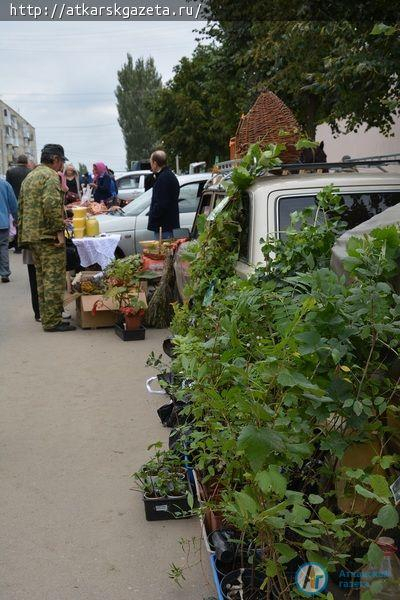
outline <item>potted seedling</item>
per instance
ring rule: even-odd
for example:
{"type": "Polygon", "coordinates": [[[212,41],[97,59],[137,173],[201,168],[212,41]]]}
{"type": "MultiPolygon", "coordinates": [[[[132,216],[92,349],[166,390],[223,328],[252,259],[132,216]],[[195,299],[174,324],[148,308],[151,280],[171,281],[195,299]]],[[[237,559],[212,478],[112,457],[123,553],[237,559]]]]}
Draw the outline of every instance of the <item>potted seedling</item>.
{"type": "Polygon", "coordinates": [[[138,330],[142,325],[143,318],[145,314],[146,305],[144,301],[139,299],[139,293],[134,295],[130,295],[126,301],[128,303],[125,305],[120,307],[119,312],[123,315],[126,331],[138,330]]]}
{"type": "Polygon", "coordinates": [[[137,485],[137,490],[142,492],[145,508],[146,517],[147,521],[181,518],[191,516],[189,502],[192,504],[192,498],[188,481],[185,470],[180,458],[170,451],[161,451],[161,443],[150,446],[157,448],[155,455],[137,471],[133,475],[137,485]]]}

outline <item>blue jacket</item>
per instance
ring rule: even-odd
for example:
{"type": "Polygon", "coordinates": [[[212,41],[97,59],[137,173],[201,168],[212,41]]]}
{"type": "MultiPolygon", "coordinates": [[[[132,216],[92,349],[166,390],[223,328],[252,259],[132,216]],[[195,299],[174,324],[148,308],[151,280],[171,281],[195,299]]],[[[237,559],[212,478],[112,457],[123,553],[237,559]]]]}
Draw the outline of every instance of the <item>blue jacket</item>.
{"type": "Polygon", "coordinates": [[[17,201],[13,190],[10,184],[2,179],[0,179],[0,229],[9,229],[10,222],[9,221],[9,215],[11,214],[16,222],[17,218],[17,201]]]}
{"type": "Polygon", "coordinates": [[[152,198],[149,213],[148,225],[147,230],[158,232],[160,227],[165,231],[170,231],[180,227],[179,214],[179,207],[178,202],[180,191],[180,186],[177,178],[169,167],[164,167],[157,175],[153,187],[152,198]]]}
{"type": "Polygon", "coordinates": [[[94,201],[99,202],[107,200],[111,198],[112,194],[111,183],[111,177],[106,173],[100,177],[97,182],[97,187],[96,187],[93,195],[94,201]]]}

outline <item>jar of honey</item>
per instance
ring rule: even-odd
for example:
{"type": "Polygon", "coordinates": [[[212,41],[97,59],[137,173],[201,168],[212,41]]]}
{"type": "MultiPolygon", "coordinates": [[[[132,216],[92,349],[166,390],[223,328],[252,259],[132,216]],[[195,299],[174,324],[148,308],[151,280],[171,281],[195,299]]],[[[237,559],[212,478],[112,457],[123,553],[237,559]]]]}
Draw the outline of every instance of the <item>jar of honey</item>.
{"type": "Polygon", "coordinates": [[[99,223],[96,217],[88,217],[86,220],[86,232],[87,236],[93,237],[99,235],[100,232],[99,223]]]}

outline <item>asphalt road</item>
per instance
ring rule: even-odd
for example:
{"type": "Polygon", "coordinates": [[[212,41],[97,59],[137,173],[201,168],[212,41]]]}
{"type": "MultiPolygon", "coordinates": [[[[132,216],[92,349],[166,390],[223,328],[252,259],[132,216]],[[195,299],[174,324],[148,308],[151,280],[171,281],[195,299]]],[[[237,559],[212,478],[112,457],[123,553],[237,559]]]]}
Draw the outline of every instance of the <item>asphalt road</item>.
{"type": "Polygon", "coordinates": [[[173,522],[146,522],[140,494],[130,490],[134,482],[129,476],[148,458],[147,446],[155,440],[167,440],[168,432],[159,422],[155,410],[163,401],[146,393],[144,382],[153,372],[144,364],[151,349],[159,353],[166,331],[149,330],[145,341],[124,343],[109,329],[63,333],[45,333],[34,320],[31,308],[27,272],[21,257],[11,252],[12,282],[0,285],[0,580],[0,600],[202,600],[213,594],[207,556],[202,549],[202,562],[185,573],[186,580],[181,591],[168,577],[169,563],[184,565],[185,560],[177,539],[201,536],[197,519],[173,522]]]}

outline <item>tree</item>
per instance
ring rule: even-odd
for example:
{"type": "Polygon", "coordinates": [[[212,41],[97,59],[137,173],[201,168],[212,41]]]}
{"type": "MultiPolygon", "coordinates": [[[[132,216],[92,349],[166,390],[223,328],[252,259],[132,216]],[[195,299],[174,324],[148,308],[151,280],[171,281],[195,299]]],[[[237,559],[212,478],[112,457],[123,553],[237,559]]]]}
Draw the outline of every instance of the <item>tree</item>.
{"type": "Polygon", "coordinates": [[[154,106],[152,120],[160,134],[160,138],[170,157],[179,154],[181,167],[187,168],[190,162],[205,160],[210,167],[218,155],[221,160],[229,157],[229,140],[235,133],[243,106],[241,102],[243,94],[240,90],[240,82],[227,75],[228,69],[225,62],[225,57],[215,45],[206,46],[198,45],[191,59],[184,57],[174,69],[174,76],[164,89],[159,92],[154,106]]]}
{"type": "Polygon", "coordinates": [[[78,171],[80,175],[84,175],[85,174],[89,171],[88,170],[87,166],[83,163],[78,162],[78,171]]]}
{"type": "MultiPolygon", "coordinates": [[[[362,123],[378,127],[387,135],[393,122],[393,111],[398,106],[399,98],[398,76],[400,65],[400,36],[391,30],[389,35],[371,35],[373,24],[387,15],[389,23],[394,17],[393,7],[385,12],[381,1],[358,4],[343,9],[341,20],[324,22],[316,20],[267,21],[265,16],[272,13],[270,3],[265,0],[250,6],[236,0],[210,0],[208,17],[211,22],[206,32],[219,43],[240,75],[241,84],[247,88],[249,105],[263,87],[271,89],[291,108],[309,136],[314,138],[317,123],[328,122],[337,132],[339,121],[346,121],[345,130],[356,130],[362,123]]],[[[302,13],[296,12],[294,3],[288,0],[280,4],[282,14],[310,18],[316,9],[316,18],[321,18],[321,14],[329,14],[329,3],[323,2],[323,13],[318,13],[318,6],[312,1],[301,3],[302,13]]],[[[331,19],[336,9],[332,6],[331,19]]]]}
{"type": "Polygon", "coordinates": [[[118,79],[119,83],[116,89],[117,106],[119,115],[119,122],[125,141],[127,164],[128,170],[132,161],[148,157],[157,141],[157,133],[149,121],[152,103],[156,94],[162,88],[161,77],[155,68],[154,59],[151,57],[146,60],[140,58],[133,64],[132,56],[128,53],[127,61],[118,73],[118,79]]]}

